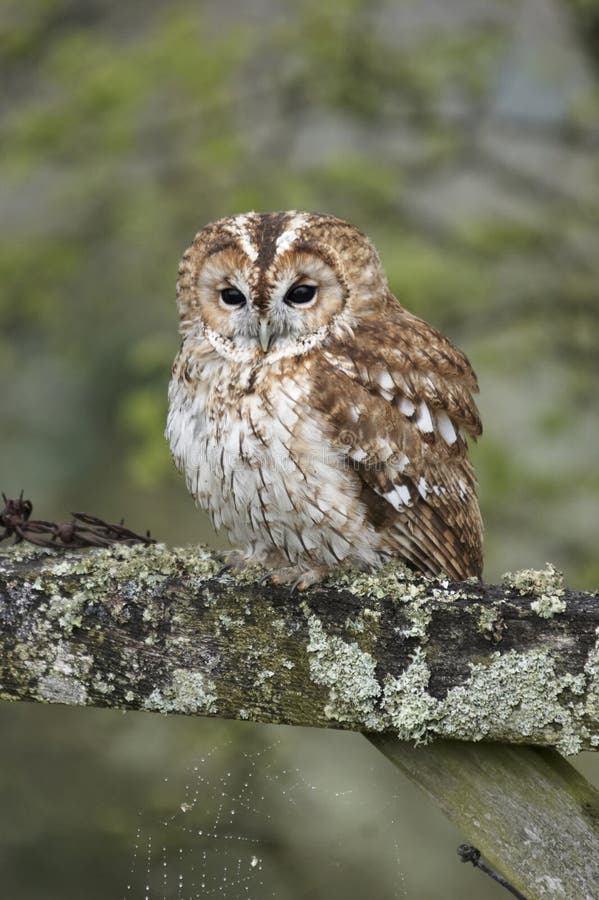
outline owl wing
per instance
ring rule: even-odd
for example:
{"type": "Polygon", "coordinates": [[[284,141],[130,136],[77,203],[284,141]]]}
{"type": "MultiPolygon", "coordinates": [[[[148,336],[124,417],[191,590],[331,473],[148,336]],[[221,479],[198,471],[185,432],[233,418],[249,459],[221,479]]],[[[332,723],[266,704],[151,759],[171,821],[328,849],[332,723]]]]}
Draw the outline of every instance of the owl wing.
{"type": "Polygon", "coordinates": [[[477,502],[475,476],[467,455],[467,436],[475,438],[483,431],[472,394],[478,391],[477,381],[468,361],[438,330],[404,310],[392,297],[376,320],[361,320],[357,330],[360,340],[337,337],[327,344],[315,370],[314,404],[324,415],[330,442],[343,453],[358,482],[360,499],[367,507],[369,520],[378,533],[383,532],[389,556],[398,555],[429,576],[444,573],[456,579],[482,575],[482,524],[477,502]]]}

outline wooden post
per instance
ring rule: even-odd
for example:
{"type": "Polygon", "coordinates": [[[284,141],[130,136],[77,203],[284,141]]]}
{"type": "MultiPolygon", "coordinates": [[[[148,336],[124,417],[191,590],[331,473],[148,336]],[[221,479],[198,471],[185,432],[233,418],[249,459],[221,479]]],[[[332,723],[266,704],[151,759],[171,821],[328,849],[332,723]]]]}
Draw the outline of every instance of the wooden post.
{"type": "Polygon", "coordinates": [[[455,741],[441,741],[421,748],[399,741],[388,735],[369,735],[370,742],[439,805],[447,816],[503,876],[529,900],[596,900],[599,896],[599,793],[557,751],[545,748],[517,747],[492,743],[467,743],[455,741]]]}

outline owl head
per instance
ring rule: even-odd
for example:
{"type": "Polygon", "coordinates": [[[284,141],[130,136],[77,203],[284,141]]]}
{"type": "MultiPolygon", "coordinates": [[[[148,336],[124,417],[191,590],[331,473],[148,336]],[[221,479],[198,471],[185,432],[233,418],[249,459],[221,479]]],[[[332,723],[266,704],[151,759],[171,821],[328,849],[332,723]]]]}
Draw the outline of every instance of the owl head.
{"type": "Polygon", "coordinates": [[[389,292],[377,252],[367,238],[354,226],[333,216],[311,213],[289,211],[272,213],[250,213],[224,218],[201,229],[184,255],[180,264],[177,296],[183,336],[202,333],[218,351],[226,355],[250,354],[267,359],[276,353],[295,352],[322,342],[336,330],[351,327],[360,313],[376,303],[389,292]]]}

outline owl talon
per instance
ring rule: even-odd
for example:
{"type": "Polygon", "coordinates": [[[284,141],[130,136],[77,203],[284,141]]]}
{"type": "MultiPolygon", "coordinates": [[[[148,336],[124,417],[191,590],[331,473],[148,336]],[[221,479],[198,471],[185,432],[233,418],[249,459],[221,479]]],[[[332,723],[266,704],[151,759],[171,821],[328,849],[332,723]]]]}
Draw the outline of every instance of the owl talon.
{"type": "MultiPolygon", "coordinates": [[[[224,563],[215,576],[218,577],[227,572],[237,575],[247,571],[247,570],[258,566],[263,567],[264,563],[261,557],[252,556],[250,553],[247,554],[241,550],[231,550],[215,555],[217,560],[224,563]]],[[[270,571],[264,578],[270,577],[270,571]]]]}
{"type": "Polygon", "coordinates": [[[320,567],[311,570],[305,571],[295,580],[291,586],[290,593],[293,593],[305,590],[320,582],[325,578],[329,571],[328,567],[320,567]]]}
{"type": "Polygon", "coordinates": [[[269,571],[258,580],[258,584],[261,586],[269,582],[273,583],[273,573],[269,571]]]}
{"type": "Polygon", "coordinates": [[[330,570],[328,566],[317,566],[311,569],[304,569],[299,566],[293,566],[280,569],[269,574],[264,578],[270,578],[271,583],[275,585],[281,585],[286,584],[290,585],[290,594],[305,590],[310,587],[319,582],[327,575],[330,570]]]}

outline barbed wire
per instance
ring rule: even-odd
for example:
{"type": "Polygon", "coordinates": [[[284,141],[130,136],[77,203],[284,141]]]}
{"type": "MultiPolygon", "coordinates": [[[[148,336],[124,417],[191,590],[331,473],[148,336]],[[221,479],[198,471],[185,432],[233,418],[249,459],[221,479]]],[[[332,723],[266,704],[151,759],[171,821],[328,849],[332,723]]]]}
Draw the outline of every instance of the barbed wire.
{"type": "Polygon", "coordinates": [[[0,542],[14,536],[15,544],[24,541],[38,546],[56,548],[104,547],[116,543],[132,544],[137,543],[150,544],[157,543],[148,530],[144,536],[124,527],[124,519],[118,524],[108,523],[98,517],[83,512],[73,512],[71,521],[57,522],[32,519],[33,503],[29,500],[24,498],[22,490],[18,498],[9,498],[2,492],[4,507],[0,513],[0,527],[4,529],[0,534],[0,542]]]}

